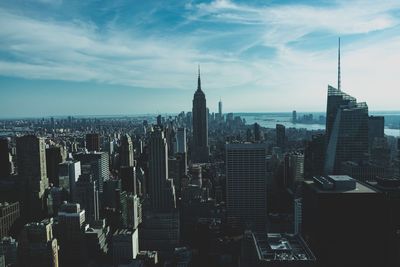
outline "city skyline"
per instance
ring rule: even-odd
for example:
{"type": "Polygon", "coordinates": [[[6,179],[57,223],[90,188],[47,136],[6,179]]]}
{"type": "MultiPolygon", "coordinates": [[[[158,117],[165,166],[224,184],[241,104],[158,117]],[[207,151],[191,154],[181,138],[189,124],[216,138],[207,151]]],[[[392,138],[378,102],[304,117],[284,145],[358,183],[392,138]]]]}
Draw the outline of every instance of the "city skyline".
{"type": "Polygon", "coordinates": [[[349,3],[345,1],[326,2],[258,1],[173,1],[166,4],[159,1],[131,4],[126,1],[115,1],[111,4],[90,1],[83,3],[68,1],[37,0],[33,1],[3,1],[0,5],[0,37],[3,43],[0,48],[0,81],[3,96],[0,100],[0,113],[2,117],[58,116],[65,115],[124,115],[170,113],[190,110],[192,95],[196,88],[197,63],[201,65],[203,86],[211,112],[217,112],[219,98],[224,104],[224,112],[283,112],[295,109],[303,112],[325,111],[328,84],[337,86],[337,37],[342,37],[342,89],[349,93],[363,98],[373,111],[398,110],[397,98],[399,94],[394,87],[397,83],[396,68],[399,59],[400,4],[396,1],[357,1],[349,3]]]}

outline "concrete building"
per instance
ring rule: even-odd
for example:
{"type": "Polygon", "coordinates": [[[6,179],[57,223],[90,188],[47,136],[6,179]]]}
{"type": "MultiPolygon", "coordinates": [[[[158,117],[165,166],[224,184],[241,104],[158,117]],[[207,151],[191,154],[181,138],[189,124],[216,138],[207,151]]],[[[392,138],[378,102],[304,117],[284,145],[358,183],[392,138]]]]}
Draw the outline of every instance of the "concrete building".
{"type": "Polygon", "coordinates": [[[16,266],[17,262],[17,256],[18,242],[14,239],[10,237],[5,237],[0,240],[0,255],[3,255],[4,257],[5,262],[5,266],[16,266]]]}
{"type": "Polygon", "coordinates": [[[10,203],[4,202],[5,203],[0,203],[0,239],[1,239],[6,236],[9,236],[9,231],[15,222],[20,216],[20,213],[19,202],[10,203]]]}
{"type": "Polygon", "coordinates": [[[316,266],[316,258],[302,237],[298,235],[278,233],[255,233],[251,231],[246,231],[244,237],[242,248],[242,253],[240,263],[240,267],[279,267],[284,266],[303,267],[312,267],[316,266]]]}
{"type": "Polygon", "coordinates": [[[112,240],[112,253],[113,263],[115,267],[121,264],[126,264],[137,257],[139,251],[138,238],[138,230],[134,229],[135,230],[121,229],[116,231],[113,235],[112,240]]]}
{"type": "Polygon", "coordinates": [[[193,137],[191,158],[194,163],[204,163],[208,162],[209,155],[208,134],[208,115],[205,95],[201,87],[200,70],[199,68],[198,79],[198,84],[197,89],[194,95],[193,102],[193,107],[192,111],[193,117],[193,137]]]}
{"type": "Polygon", "coordinates": [[[151,203],[152,208],[158,210],[168,210],[172,209],[176,207],[175,190],[172,180],[168,178],[168,152],[167,143],[162,130],[156,128],[154,132],[151,135],[149,146],[150,151],[149,156],[149,187],[151,203]]]}
{"type": "Polygon", "coordinates": [[[91,152],[98,151],[100,151],[100,135],[97,133],[88,133],[87,135],[86,133],[86,137],[85,141],[86,145],[86,149],[91,152]]]}
{"type": "Polygon", "coordinates": [[[17,137],[16,142],[17,164],[18,174],[23,183],[23,188],[21,188],[21,201],[22,199],[21,208],[21,214],[29,219],[37,219],[41,218],[45,211],[44,194],[45,190],[48,186],[48,182],[46,165],[45,142],[43,138],[40,138],[33,135],[24,135],[26,136],[17,137]]]}
{"type": "Polygon", "coordinates": [[[18,255],[18,262],[19,266],[24,267],[59,267],[58,256],[58,246],[57,239],[53,238],[52,223],[53,225],[52,219],[48,220],[44,220],[39,223],[30,223],[25,225],[21,233],[19,238],[18,255]]]}
{"type": "Polygon", "coordinates": [[[226,191],[228,223],[234,226],[245,226],[253,228],[264,229],[266,222],[267,207],[266,194],[267,190],[266,185],[267,181],[266,148],[265,144],[244,144],[226,144],[226,191]]]}
{"type": "Polygon", "coordinates": [[[303,186],[303,212],[302,235],[318,260],[318,266],[330,267],[337,266],[381,266],[382,262],[385,257],[385,247],[381,245],[386,242],[384,233],[386,213],[384,199],[384,195],[373,188],[348,176],[337,176],[332,175],[321,177],[314,177],[313,181],[304,181],[303,186]]]}
{"type": "Polygon", "coordinates": [[[120,142],[120,149],[119,153],[120,157],[120,166],[134,166],[134,149],[131,137],[127,134],[126,134],[122,136],[120,142]]]}
{"type": "Polygon", "coordinates": [[[67,162],[60,163],[59,166],[59,179],[58,177],[60,187],[65,189],[69,192],[70,198],[71,199],[75,192],[75,187],[78,180],[81,174],[81,165],[80,161],[65,161],[67,162]]]}
{"type": "Polygon", "coordinates": [[[105,181],[109,179],[109,158],[108,153],[104,152],[91,152],[89,153],[78,153],[74,155],[74,159],[81,162],[81,166],[85,165],[90,166],[90,172],[93,176],[93,180],[97,182],[98,189],[101,194],[103,191],[103,185],[105,181]]]}

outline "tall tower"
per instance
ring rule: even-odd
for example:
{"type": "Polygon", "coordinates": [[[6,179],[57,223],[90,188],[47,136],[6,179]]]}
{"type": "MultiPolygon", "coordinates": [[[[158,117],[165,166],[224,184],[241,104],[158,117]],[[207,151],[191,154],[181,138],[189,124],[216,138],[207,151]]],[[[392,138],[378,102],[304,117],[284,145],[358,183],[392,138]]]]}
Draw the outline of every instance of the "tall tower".
{"type": "Polygon", "coordinates": [[[133,145],[131,137],[127,134],[126,134],[121,137],[120,156],[120,166],[134,166],[133,147],[133,145]]]}
{"type": "Polygon", "coordinates": [[[174,208],[176,207],[175,192],[172,180],[168,179],[168,148],[166,139],[164,136],[164,132],[157,128],[151,135],[149,147],[150,147],[149,164],[149,180],[150,196],[153,209],[158,210],[162,210],[174,208]]]}
{"type": "Polygon", "coordinates": [[[16,142],[17,158],[18,175],[24,183],[22,213],[28,216],[28,218],[33,219],[41,218],[42,213],[44,206],[43,198],[45,190],[48,186],[48,182],[46,165],[45,142],[43,138],[40,138],[33,135],[25,135],[27,136],[18,137],[16,142]]]}
{"type": "Polygon", "coordinates": [[[192,111],[193,117],[193,133],[192,156],[192,161],[196,163],[201,163],[208,162],[209,153],[208,138],[208,118],[205,95],[201,88],[200,68],[199,66],[198,73],[198,84],[197,89],[194,95],[193,102],[193,107],[192,111]]]}
{"type": "Polygon", "coordinates": [[[226,177],[227,199],[227,207],[228,223],[234,226],[238,226],[245,225],[251,228],[265,231],[267,208],[266,194],[267,190],[266,179],[267,172],[266,165],[266,148],[265,144],[226,144],[226,177]]]}
{"type": "Polygon", "coordinates": [[[355,98],[345,93],[341,90],[340,55],[340,40],[339,38],[338,61],[338,89],[328,85],[326,132],[326,152],[324,170],[324,174],[340,174],[342,162],[349,161],[361,162],[368,159],[368,107],[366,103],[358,103],[355,98]]]}
{"type": "Polygon", "coordinates": [[[222,101],[221,98],[218,104],[218,106],[219,118],[222,119],[222,101]]]}

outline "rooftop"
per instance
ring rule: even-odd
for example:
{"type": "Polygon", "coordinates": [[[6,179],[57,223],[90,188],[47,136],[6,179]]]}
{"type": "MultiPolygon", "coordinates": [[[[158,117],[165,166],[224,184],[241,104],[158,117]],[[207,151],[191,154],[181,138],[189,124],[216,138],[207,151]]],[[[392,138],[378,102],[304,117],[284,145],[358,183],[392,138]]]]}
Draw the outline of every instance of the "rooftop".
{"type": "Polygon", "coordinates": [[[315,261],[315,257],[305,242],[300,236],[292,234],[280,233],[271,233],[265,234],[257,233],[253,233],[254,239],[256,244],[256,248],[259,252],[260,260],[265,261],[315,261]]]}

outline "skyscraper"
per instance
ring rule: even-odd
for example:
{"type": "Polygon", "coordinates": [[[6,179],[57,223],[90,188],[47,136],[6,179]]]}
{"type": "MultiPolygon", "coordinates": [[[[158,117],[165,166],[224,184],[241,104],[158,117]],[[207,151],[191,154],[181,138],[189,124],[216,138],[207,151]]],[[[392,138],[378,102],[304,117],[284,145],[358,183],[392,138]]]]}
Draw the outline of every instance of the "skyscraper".
{"type": "Polygon", "coordinates": [[[133,145],[131,137],[127,134],[126,134],[121,137],[120,154],[120,166],[134,166],[134,150],[133,145]]]}
{"type": "Polygon", "coordinates": [[[157,128],[151,134],[150,142],[149,169],[149,182],[150,196],[153,209],[170,209],[176,207],[175,200],[175,195],[174,186],[172,180],[168,179],[168,150],[166,138],[164,136],[164,132],[157,128]]]}
{"type": "Polygon", "coordinates": [[[176,148],[176,153],[185,153],[187,152],[186,137],[186,129],[182,127],[183,128],[178,128],[177,135],[176,139],[177,139],[176,145],[177,149],[176,148]]]}
{"type": "Polygon", "coordinates": [[[45,220],[39,223],[30,223],[24,226],[24,227],[19,238],[18,255],[18,266],[25,267],[59,267],[58,256],[58,246],[57,239],[53,238],[52,223],[53,225],[52,219],[49,220],[45,220]]]}
{"type": "Polygon", "coordinates": [[[218,111],[219,117],[221,120],[223,115],[222,110],[222,101],[221,98],[218,104],[218,111]]]}
{"type": "Polygon", "coordinates": [[[278,124],[276,126],[276,138],[277,146],[283,149],[284,147],[285,149],[286,137],[286,129],[284,125],[278,124]]]}
{"type": "Polygon", "coordinates": [[[46,162],[47,174],[49,181],[49,183],[51,183],[55,186],[59,186],[59,173],[58,175],[59,169],[59,164],[65,161],[66,157],[66,153],[64,152],[64,148],[60,146],[51,146],[53,147],[46,148],[46,162]]]}
{"type": "Polygon", "coordinates": [[[324,168],[325,174],[339,174],[341,171],[341,162],[348,161],[362,162],[368,159],[368,129],[369,125],[368,108],[367,103],[357,103],[357,99],[345,93],[341,89],[340,56],[340,39],[339,39],[338,62],[338,89],[328,85],[327,111],[326,128],[326,143],[327,147],[324,168]]]}
{"type": "Polygon", "coordinates": [[[100,151],[100,135],[97,133],[88,133],[90,134],[86,134],[86,149],[89,151],[100,151]]]}
{"type": "Polygon", "coordinates": [[[336,174],[341,173],[341,163],[345,161],[351,161],[360,162],[365,161],[368,157],[368,107],[366,103],[357,103],[356,99],[335,88],[328,86],[327,124],[326,126],[327,146],[326,156],[324,168],[325,173],[336,174]]]}
{"type": "Polygon", "coordinates": [[[109,178],[109,158],[108,153],[104,152],[92,152],[88,153],[78,153],[74,155],[74,159],[78,160],[81,162],[81,166],[85,165],[90,166],[90,170],[93,175],[93,179],[97,182],[96,184],[98,187],[100,193],[103,192],[103,187],[104,181],[108,180],[109,178]]]}
{"type": "Polygon", "coordinates": [[[234,226],[246,225],[255,229],[265,230],[266,218],[267,211],[266,206],[266,183],[267,177],[266,152],[266,148],[265,144],[226,144],[226,173],[227,203],[228,223],[234,226]]]}
{"type": "Polygon", "coordinates": [[[193,115],[193,131],[192,156],[192,161],[196,163],[208,162],[209,153],[208,138],[208,116],[206,104],[206,100],[205,95],[201,88],[200,69],[199,67],[198,78],[198,84],[197,89],[194,95],[193,102],[193,107],[192,111],[193,115]]]}
{"type": "Polygon", "coordinates": [[[11,173],[11,164],[9,150],[9,143],[8,139],[4,138],[0,138],[0,179],[3,178],[8,177],[11,173]]]}
{"type": "Polygon", "coordinates": [[[43,138],[40,138],[33,135],[25,135],[27,136],[18,137],[16,142],[17,160],[18,174],[24,185],[22,192],[22,214],[30,218],[40,218],[44,207],[43,197],[45,190],[48,186],[48,182],[46,164],[45,143],[43,138]]]}

